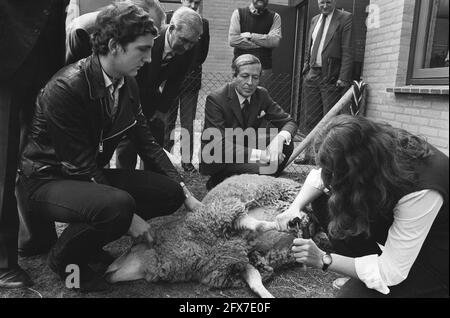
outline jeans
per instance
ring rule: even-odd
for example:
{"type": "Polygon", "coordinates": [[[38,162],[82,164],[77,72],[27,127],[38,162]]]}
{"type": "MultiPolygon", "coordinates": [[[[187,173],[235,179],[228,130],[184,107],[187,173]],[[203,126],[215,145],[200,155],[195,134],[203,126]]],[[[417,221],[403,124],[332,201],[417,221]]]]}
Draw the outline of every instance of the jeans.
{"type": "Polygon", "coordinates": [[[148,171],[133,171],[114,169],[105,169],[104,173],[111,186],[89,182],[65,179],[47,180],[28,179],[22,175],[21,179],[28,191],[28,203],[32,212],[47,220],[68,223],[68,227],[63,231],[53,247],[51,253],[52,261],[60,266],[62,271],[69,264],[86,264],[93,260],[103,246],[119,238],[128,232],[134,212],[146,220],[159,216],[171,214],[179,208],[185,199],[181,186],[167,177],[148,171]]]}

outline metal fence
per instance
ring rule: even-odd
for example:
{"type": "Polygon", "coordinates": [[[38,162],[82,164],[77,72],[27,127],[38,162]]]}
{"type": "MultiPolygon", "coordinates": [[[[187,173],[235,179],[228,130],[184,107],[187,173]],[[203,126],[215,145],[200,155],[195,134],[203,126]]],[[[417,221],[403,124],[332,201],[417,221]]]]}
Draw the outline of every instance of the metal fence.
{"type": "MultiPolygon", "coordinates": [[[[322,96],[315,93],[303,85],[302,90],[297,92],[293,91],[293,83],[297,80],[302,80],[293,77],[287,74],[274,74],[269,77],[263,78],[260,85],[265,87],[269,92],[271,96],[284,110],[292,115],[296,121],[299,127],[298,132],[294,139],[296,145],[310,132],[323,116],[322,96]]],[[[189,102],[192,105],[196,105],[196,109],[195,118],[193,122],[193,147],[194,151],[192,161],[194,165],[198,166],[200,149],[201,135],[204,123],[206,97],[211,93],[219,89],[232,80],[231,74],[225,73],[203,73],[197,101],[188,99],[197,97],[192,95],[192,91],[198,90],[198,79],[188,76],[183,84],[181,93],[176,105],[169,112],[167,116],[172,118],[176,115],[174,146],[171,151],[176,161],[181,162],[180,145],[180,129],[181,125],[180,116],[180,100],[185,103],[189,102]]],[[[323,95],[330,108],[338,101],[343,92],[337,89],[331,89],[328,93],[323,95]]],[[[293,163],[286,170],[293,172],[303,172],[311,169],[311,166],[304,166],[293,163]]],[[[166,135],[171,133],[168,129],[166,135]]],[[[304,153],[299,156],[300,159],[304,153]]]]}

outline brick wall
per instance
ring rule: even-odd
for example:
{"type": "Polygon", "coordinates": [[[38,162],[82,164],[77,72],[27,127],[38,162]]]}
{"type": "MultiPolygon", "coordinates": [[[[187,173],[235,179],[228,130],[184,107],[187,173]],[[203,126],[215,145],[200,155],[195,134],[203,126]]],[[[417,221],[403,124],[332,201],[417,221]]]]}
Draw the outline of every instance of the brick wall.
{"type": "Polygon", "coordinates": [[[400,94],[386,93],[386,87],[405,86],[410,48],[415,0],[371,0],[371,4],[377,5],[380,9],[380,24],[378,28],[368,27],[363,75],[365,81],[369,84],[368,117],[388,122],[394,126],[404,128],[412,133],[422,135],[430,142],[448,155],[449,151],[449,96],[400,94]]]}

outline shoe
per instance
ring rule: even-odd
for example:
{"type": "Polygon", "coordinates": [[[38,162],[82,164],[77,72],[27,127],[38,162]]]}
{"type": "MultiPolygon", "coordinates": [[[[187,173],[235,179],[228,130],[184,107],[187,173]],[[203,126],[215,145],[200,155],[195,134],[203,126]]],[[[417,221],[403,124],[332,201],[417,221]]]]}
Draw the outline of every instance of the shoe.
{"type": "Polygon", "coordinates": [[[100,273],[93,270],[88,266],[80,266],[80,287],[79,291],[83,293],[96,292],[105,291],[110,288],[110,284],[106,280],[104,276],[104,272],[100,273]]]}
{"type": "Polygon", "coordinates": [[[350,279],[350,277],[342,277],[334,280],[332,284],[333,288],[338,289],[338,290],[342,288],[350,279]]]}
{"type": "Polygon", "coordinates": [[[210,177],[207,182],[206,185],[206,189],[209,191],[215,187],[215,184],[213,178],[214,177],[210,177]]]}
{"type": "Polygon", "coordinates": [[[19,248],[18,251],[18,255],[21,257],[31,257],[39,255],[48,253],[51,248],[51,246],[47,246],[49,247],[41,247],[32,249],[28,248],[27,249],[19,248]]]}
{"type": "MultiPolygon", "coordinates": [[[[86,264],[78,264],[79,272],[79,288],[72,287],[74,288],[67,287],[72,290],[77,290],[83,293],[104,291],[110,288],[110,286],[104,277],[104,271],[96,271],[86,264]]],[[[66,272],[66,268],[58,259],[53,256],[53,248],[49,254],[47,262],[51,270],[57,274],[64,283],[66,283],[66,278],[74,273],[70,272],[66,272]]],[[[107,252],[100,257],[107,257],[109,260],[109,256],[105,256],[107,252]]]]}
{"type": "Polygon", "coordinates": [[[18,265],[17,267],[6,269],[0,269],[0,288],[6,288],[10,289],[28,287],[33,285],[32,281],[28,274],[21,268],[18,265]]]}
{"type": "Polygon", "coordinates": [[[193,173],[197,172],[196,168],[194,167],[192,163],[182,163],[182,168],[183,168],[185,172],[193,173]]]}
{"type": "Polygon", "coordinates": [[[306,157],[299,159],[295,159],[294,162],[294,164],[301,165],[316,165],[315,160],[311,158],[306,157]]]}
{"type": "Polygon", "coordinates": [[[89,262],[89,266],[95,271],[99,272],[103,272],[114,262],[115,258],[108,252],[102,249],[101,249],[95,257],[89,262]]]}

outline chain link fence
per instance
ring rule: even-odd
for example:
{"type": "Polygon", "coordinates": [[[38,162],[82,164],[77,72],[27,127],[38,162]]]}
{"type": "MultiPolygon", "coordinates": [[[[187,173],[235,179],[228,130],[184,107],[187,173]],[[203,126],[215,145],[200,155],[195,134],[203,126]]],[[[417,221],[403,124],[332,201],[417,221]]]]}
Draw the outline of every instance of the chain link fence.
{"type": "MultiPolygon", "coordinates": [[[[205,104],[207,96],[211,93],[219,89],[232,80],[231,74],[225,73],[215,73],[203,72],[200,88],[200,77],[187,76],[183,84],[179,98],[167,115],[168,121],[172,121],[173,125],[168,124],[166,132],[166,149],[170,149],[173,155],[172,159],[178,164],[181,164],[180,127],[189,129],[189,122],[191,122],[193,132],[192,137],[193,149],[191,162],[198,168],[201,138],[205,115],[205,104]],[[169,141],[172,130],[174,139],[172,143],[169,141]],[[192,115],[195,109],[195,117],[192,115]]],[[[297,94],[294,90],[295,82],[300,82],[302,78],[294,78],[288,74],[272,74],[268,77],[262,77],[260,85],[268,89],[271,96],[285,111],[292,115],[299,127],[298,133],[293,139],[296,147],[324,116],[324,108],[329,109],[338,101],[346,90],[333,87],[324,87],[319,91],[304,85],[298,85],[303,88],[297,94]],[[322,101],[325,101],[325,108],[322,101]]],[[[303,174],[311,169],[311,166],[306,166],[294,163],[287,167],[285,171],[303,174]]],[[[305,156],[304,151],[298,158],[305,156]]],[[[346,112],[350,113],[350,108],[348,107],[346,112]]]]}

